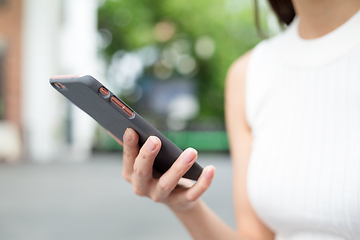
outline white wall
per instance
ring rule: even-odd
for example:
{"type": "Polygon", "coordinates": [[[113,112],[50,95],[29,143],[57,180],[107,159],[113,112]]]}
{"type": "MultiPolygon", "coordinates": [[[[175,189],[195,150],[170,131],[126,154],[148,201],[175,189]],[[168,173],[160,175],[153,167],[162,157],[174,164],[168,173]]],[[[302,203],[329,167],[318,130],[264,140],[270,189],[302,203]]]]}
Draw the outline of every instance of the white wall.
{"type": "MultiPolygon", "coordinates": [[[[99,74],[99,69],[97,57],[97,0],[64,0],[64,13],[63,20],[61,50],[60,59],[60,63],[62,70],[62,74],[89,74],[98,78],[99,74]]],[[[71,158],[77,160],[83,160],[88,158],[90,153],[95,123],[90,117],[75,106],[71,105],[71,110],[73,115],[72,124],[73,133],[72,134],[73,144],[71,149],[72,153],[71,158]]]]}
{"type": "Polygon", "coordinates": [[[45,162],[57,159],[86,159],[90,152],[93,123],[92,119],[74,108],[74,128],[73,137],[74,141],[72,145],[67,148],[64,137],[64,127],[66,108],[66,100],[49,85],[49,77],[60,74],[72,74],[83,73],[96,75],[99,71],[98,65],[96,40],[97,36],[96,29],[97,17],[96,12],[97,0],[24,0],[23,18],[23,119],[26,151],[31,159],[41,162],[45,162]]]}

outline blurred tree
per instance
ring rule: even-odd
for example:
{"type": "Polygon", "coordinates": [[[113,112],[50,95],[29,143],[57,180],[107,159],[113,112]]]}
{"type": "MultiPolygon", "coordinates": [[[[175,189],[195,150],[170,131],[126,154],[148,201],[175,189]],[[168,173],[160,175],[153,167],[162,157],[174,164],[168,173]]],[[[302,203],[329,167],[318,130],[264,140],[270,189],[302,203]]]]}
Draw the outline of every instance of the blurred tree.
{"type": "Polygon", "coordinates": [[[1,99],[0,100],[0,121],[3,117],[3,111],[4,113],[3,103],[1,99]]]}
{"type": "MultiPolygon", "coordinates": [[[[112,0],[106,0],[99,8],[98,28],[106,43],[102,51],[106,59],[110,62],[111,57],[119,50],[133,51],[150,45],[159,47],[162,55],[171,54],[168,50],[172,47],[178,47],[178,51],[188,51],[189,58],[185,59],[187,64],[182,67],[175,67],[163,62],[158,62],[146,68],[146,73],[150,75],[162,68],[172,68],[172,75],[177,75],[195,79],[197,83],[200,103],[200,113],[198,118],[202,119],[211,117],[223,123],[224,110],[223,106],[224,98],[224,81],[228,67],[237,58],[256,45],[262,39],[257,35],[254,20],[254,11],[251,3],[238,0],[125,0],[118,1],[112,0]],[[186,71],[194,59],[196,66],[190,73],[186,71]]],[[[169,76],[165,74],[165,78],[169,76]]]]}
{"type": "Polygon", "coordinates": [[[2,120],[4,116],[3,117],[5,108],[4,110],[4,108],[3,91],[4,88],[3,85],[4,78],[3,77],[4,59],[2,54],[1,53],[1,41],[0,43],[0,120],[2,120]]]}

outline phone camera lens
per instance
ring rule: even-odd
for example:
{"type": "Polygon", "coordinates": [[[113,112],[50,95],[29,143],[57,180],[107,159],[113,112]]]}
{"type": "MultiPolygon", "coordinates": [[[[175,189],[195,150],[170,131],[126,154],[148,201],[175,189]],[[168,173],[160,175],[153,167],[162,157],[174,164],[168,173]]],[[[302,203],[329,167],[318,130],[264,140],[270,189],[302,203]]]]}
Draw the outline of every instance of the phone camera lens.
{"type": "Polygon", "coordinates": [[[104,87],[100,87],[99,90],[100,94],[104,96],[104,97],[108,97],[109,95],[109,91],[105,88],[104,87]]]}
{"type": "Polygon", "coordinates": [[[54,85],[59,89],[66,89],[66,87],[62,84],[58,82],[54,83],[54,85]]]}

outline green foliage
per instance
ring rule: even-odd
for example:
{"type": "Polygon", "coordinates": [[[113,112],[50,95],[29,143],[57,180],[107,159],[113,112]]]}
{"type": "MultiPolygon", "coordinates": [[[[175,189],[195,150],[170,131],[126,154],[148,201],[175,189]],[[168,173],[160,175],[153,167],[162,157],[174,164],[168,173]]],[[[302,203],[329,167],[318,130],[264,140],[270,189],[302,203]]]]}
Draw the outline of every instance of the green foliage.
{"type": "Polygon", "coordinates": [[[3,118],[4,110],[3,102],[0,98],[0,120],[3,118]]]}
{"type": "MultiPolygon", "coordinates": [[[[224,131],[209,131],[205,132],[201,131],[182,131],[180,132],[173,131],[169,132],[163,132],[161,133],[182,150],[184,150],[189,147],[195,148],[197,151],[204,152],[213,152],[218,151],[227,152],[229,149],[229,145],[226,132],[224,131]]],[[[118,144],[113,138],[109,137],[108,133],[100,129],[96,133],[97,135],[96,140],[94,147],[94,151],[122,151],[123,147],[118,144]]]]}
{"type": "Polygon", "coordinates": [[[197,74],[193,77],[197,82],[200,101],[200,113],[199,118],[214,117],[223,121],[224,84],[227,70],[233,61],[253,47],[261,40],[257,35],[254,20],[254,12],[251,4],[238,0],[141,0],[107,0],[99,9],[99,20],[98,25],[99,29],[106,29],[111,32],[112,41],[103,51],[105,57],[109,60],[116,51],[122,49],[129,51],[135,50],[148,45],[154,45],[164,48],[171,42],[178,38],[186,38],[191,44],[191,53],[197,61],[197,74]],[[203,59],[197,56],[194,49],[197,40],[203,36],[208,36],[215,42],[216,50],[210,59],[203,59]],[[167,41],[162,42],[157,39],[154,33],[155,25],[162,21],[171,22],[175,27],[175,35],[167,41]]]}

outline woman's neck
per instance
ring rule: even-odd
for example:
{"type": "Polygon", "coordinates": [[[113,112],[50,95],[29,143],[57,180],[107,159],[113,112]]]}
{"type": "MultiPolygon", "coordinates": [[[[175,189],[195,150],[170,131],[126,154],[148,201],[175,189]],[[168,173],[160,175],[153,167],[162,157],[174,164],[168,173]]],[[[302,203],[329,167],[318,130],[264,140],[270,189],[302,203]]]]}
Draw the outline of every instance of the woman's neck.
{"type": "Polygon", "coordinates": [[[323,36],[339,27],[353,16],[360,8],[360,0],[292,0],[296,14],[300,18],[299,25],[299,32],[300,36],[304,39],[314,39],[323,36]]]}

